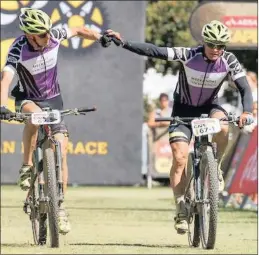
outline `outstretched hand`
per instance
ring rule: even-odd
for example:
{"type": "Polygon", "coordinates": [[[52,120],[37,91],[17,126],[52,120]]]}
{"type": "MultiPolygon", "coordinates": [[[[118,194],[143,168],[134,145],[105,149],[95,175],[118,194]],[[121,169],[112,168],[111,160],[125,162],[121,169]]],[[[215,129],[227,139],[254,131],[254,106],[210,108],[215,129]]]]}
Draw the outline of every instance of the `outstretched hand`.
{"type": "Polygon", "coordinates": [[[122,45],[123,43],[120,33],[114,31],[110,29],[109,29],[105,31],[104,35],[109,36],[107,37],[111,38],[112,41],[118,46],[122,45]]]}
{"type": "Polygon", "coordinates": [[[104,34],[100,39],[101,40],[99,40],[102,46],[103,47],[107,48],[108,47],[111,45],[111,40],[112,42],[111,38],[104,34]]]}
{"type": "Polygon", "coordinates": [[[114,37],[121,41],[122,39],[120,33],[114,31],[110,29],[109,29],[105,31],[105,34],[109,36],[110,37],[114,37]]]}

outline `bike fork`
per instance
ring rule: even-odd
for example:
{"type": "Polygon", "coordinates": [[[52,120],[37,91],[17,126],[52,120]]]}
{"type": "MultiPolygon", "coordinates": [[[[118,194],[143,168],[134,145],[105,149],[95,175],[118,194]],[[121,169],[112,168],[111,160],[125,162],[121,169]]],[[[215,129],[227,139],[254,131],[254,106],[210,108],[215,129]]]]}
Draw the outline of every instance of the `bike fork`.
{"type": "Polygon", "coordinates": [[[43,165],[43,153],[41,148],[39,147],[37,147],[35,151],[36,161],[37,159],[38,173],[38,183],[39,201],[40,213],[47,213],[48,207],[47,205],[49,201],[47,194],[45,194],[44,189],[45,182],[44,178],[43,165]]]}
{"type": "Polygon", "coordinates": [[[59,205],[59,206],[63,203],[64,199],[63,187],[63,183],[62,166],[62,160],[61,145],[59,141],[53,140],[52,142],[54,143],[55,147],[55,155],[56,163],[55,161],[56,167],[56,172],[58,187],[59,205]]]}

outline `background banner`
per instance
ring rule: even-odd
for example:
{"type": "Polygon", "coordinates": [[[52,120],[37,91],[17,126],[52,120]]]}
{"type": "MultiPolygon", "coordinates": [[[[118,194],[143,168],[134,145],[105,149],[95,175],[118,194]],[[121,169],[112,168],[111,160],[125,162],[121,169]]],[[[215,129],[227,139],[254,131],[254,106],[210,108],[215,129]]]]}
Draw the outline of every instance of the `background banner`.
{"type": "MultiPolygon", "coordinates": [[[[142,88],[144,68],[144,59],[125,50],[118,48],[114,45],[105,49],[95,42],[78,38],[73,38],[62,42],[59,52],[59,77],[65,108],[89,106],[97,106],[97,112],[90,113],[85,116],[70,116],[65,119],[70,133],[70,139],[68,151],[69,183],[88,184],[133,184],[141,180],[141,150],[142,110],[142,88]]],[[[99,31],[103,31],[110,28],[120,32],[125,39],[136,41],[144,41],[145,11],[145,2],[127,1],[2,1],[1,5],[1,71],[4,65],[8,49],[16,37],[20,36],[18,16],[21,7],[33,7],[41,9],[49,14],[53,22],[53,27],[67,26],[71,27],[87,25],[99,31]]],[[[22,143],[22,135],[23,125],[15,123],[9,124],[1,122],[1,177],[2,183],[11,183],[16,182],[22,161],[23,148],[22,143]]],[[[9,97],[9,107],[13,109],[14,104],[13,99],[9,97]]]]}

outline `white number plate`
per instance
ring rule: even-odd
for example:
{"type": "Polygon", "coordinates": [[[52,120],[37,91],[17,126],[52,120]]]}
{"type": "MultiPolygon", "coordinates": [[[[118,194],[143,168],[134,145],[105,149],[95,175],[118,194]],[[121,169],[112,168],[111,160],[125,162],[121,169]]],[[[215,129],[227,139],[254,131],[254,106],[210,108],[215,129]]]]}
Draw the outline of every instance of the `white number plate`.
{"type": "Polygon", "coordinates": [[[214,118],[205,118],[201,119],[193,119],[191,123],[192,129],[194,136],[201,136],[210,134],[217,133],[221,131],[220,122],[218,119],[214,118]]]}
{"type": "Polygon", "coordinates": [[[32,113],[31,118],[31,120],[32,124],[37,125],[55,124],[57,124],[61,122],[61,115],[59,111],[57,110],[53,110],[50,112],[45,111],[36,113],[32,113]]]}

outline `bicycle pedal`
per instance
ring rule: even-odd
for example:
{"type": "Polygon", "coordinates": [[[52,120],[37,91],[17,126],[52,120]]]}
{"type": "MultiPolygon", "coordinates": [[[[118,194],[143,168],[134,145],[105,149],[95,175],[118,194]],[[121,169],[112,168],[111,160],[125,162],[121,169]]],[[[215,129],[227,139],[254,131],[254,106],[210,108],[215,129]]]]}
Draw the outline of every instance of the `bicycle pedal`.
{"type": "Polygon", "coordinates": [[[177,234],[183,235],[187,233],[188,231],[183,230],[179,229],[177,229],[177,234]]]}
{"type": "Polygon", "coordinates": [[[23,210],[26,214],[30,214],[31,213],[31,209],[29,205],[30,204],[26,204],[23,206],[23,210]]]}

